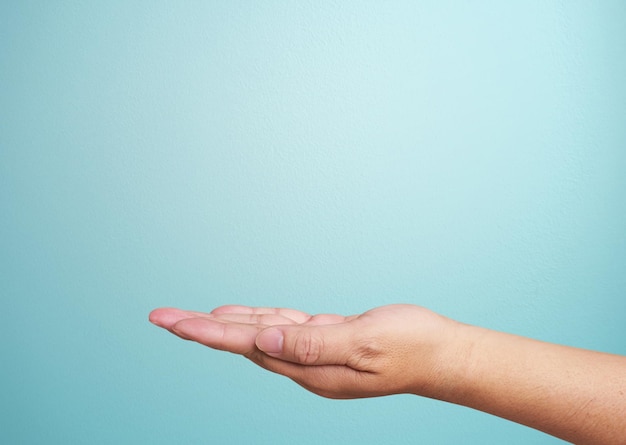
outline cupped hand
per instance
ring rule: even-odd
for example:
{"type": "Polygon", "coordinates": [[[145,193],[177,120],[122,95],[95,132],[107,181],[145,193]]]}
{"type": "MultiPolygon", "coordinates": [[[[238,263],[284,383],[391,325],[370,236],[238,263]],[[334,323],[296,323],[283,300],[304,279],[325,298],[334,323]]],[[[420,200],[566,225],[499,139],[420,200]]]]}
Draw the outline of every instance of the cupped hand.
{"type": "Polygon", "coordinates": [[[230,305],[220,307],[209,313],[196,312],[170,308],[157,309],[150,314],[150,321],[185,339],[195,341],[212,348],[240,354],[266,369],[289,377],[305,388],[321,396],[332,398],[358,398],[403,393],[412,393],[430,397],[447,399],[446,394],[453,390],[459,373],[451,372],[460,368],[456,365],[463,359],[463,348],[458,345],[460,324],[419,306],[409,305],[389,305],[370,310],[360,315],[346,316],[331,314],[312,315],[292,309],[263,308],[230,305]]]}

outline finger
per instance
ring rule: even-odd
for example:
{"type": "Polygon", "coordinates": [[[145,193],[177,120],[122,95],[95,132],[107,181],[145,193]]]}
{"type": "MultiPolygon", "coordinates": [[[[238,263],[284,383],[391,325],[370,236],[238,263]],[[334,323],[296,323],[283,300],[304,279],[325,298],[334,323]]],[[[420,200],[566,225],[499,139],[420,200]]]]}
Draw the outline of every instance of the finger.
{"type": "Polygon", "coordinates": [[[158,326],[166,329],[171,330],[172,326],[182,319],[189,318],[211,317],[211,315],[206,313],[183,310],[175,308],[159,308],[152,311],[149,316],[149,321],[158,326]]]}
{"type": "Polygon", "coordinates": [[[211,311],[211,314],[223,314],[227,313],[234,314],[269,314],[280,315],[289,318],[297,323],[303,323],[310,319],[311,315],[301,311],[293,309],[285,308],[254,307],[238,305],[224,305],[226,306],[221,306],[211,311]]]}
{"type": "Polygon", "coordinates": [[[211,348],[245,355],[251,353],[256,350],[255,339],[259,332],[263,330],[266,326],[241,323],[226,323],[208,318],[187,318],[178,322],[172,327],[172,331],[177,335],[185,339],[195,341],[211,348]]]}
{"type": "Polygon", "coordinates": [[[211,318],[217,320],[224,322],[231,322],[251,324],[258,324],[266,326],[279,325],[285,325],[296,324],[296,322],[290,318],[276,314],[249,314],[227,313],[222,314],[211,314],[211,318]]]}
{"type": "Polygon", "coordinates": [[[275,358],[305,365],[346,365],[350,355],[353,351],[354,338],[356,334],[351,323],[342,323],[326,325],[314,326],[298,325],[270,327],[261,331],[255,341],[257,347],[268,355],[275,358]]]}
{"type": "Polygon", "coordinates": [[[334,314],[319,314],[313,316],[303,324],[313,326],[333,324],[341,323],[347,321],[348,318],[340,315],[334,314]]]}

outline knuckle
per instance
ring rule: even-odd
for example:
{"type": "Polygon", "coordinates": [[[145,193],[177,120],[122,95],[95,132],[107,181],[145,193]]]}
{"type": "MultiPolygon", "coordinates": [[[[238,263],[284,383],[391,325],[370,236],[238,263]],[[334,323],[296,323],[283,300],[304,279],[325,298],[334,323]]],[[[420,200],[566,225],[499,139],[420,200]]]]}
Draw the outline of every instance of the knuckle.
{"type": "Polygon", "coordinates": [[[389,350],[375,338],[365,338],[358,341],[354,350],[354,353],[349,356],[348,363],[352,368],[362,371],[377,372],[386,361],[384,357],[386,353],[384,352],[389,350]]]}
{"type": "Polygon", "coordinates": [[[323,348],[323,339],[319,336],[312,335],[311,332],[303,331],[295,338],[293,350],[293,355],[297,362],[308,365],[312,365],[317,363],[321,357],[323,348]]]}

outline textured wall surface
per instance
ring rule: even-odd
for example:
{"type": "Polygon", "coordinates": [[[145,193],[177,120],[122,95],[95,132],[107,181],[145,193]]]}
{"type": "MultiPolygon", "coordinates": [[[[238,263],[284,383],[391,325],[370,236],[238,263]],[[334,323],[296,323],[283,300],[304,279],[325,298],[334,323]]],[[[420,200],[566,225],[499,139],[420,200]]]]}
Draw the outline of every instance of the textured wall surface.
{"type": "Polygon", "coordinates": [[[180,341],[146,322],[149,309],[165,305],[204,310],[226,303],[296,307],[311,312],[354,313],[394,301],[420,304],[459,320],[555,342],[626,354],[626,2],[358,2],[121,2],[3,2],[0,7],[0,337],[0,442],[17,444],[114,443],[468,443],[549,444],[561,442],[535,431],[465,408],[410,396],[339,402],[317,398],[281,377],[263,372],[241,358],[180,341]]]}

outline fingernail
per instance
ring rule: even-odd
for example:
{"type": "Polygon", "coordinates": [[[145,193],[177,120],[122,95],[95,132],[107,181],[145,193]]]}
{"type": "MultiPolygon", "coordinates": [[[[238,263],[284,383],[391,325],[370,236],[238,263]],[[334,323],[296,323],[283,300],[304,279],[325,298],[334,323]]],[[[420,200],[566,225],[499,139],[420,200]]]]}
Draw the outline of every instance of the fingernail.
{"type": "Polygon", "coordinates": [[[256,338],[256,344],[259,349],[264,352],[268,354],[278,354],[282,352],[284,339],[283,334],[279,329],[275,328],[268,328],[260,333],[256,338]]]}

